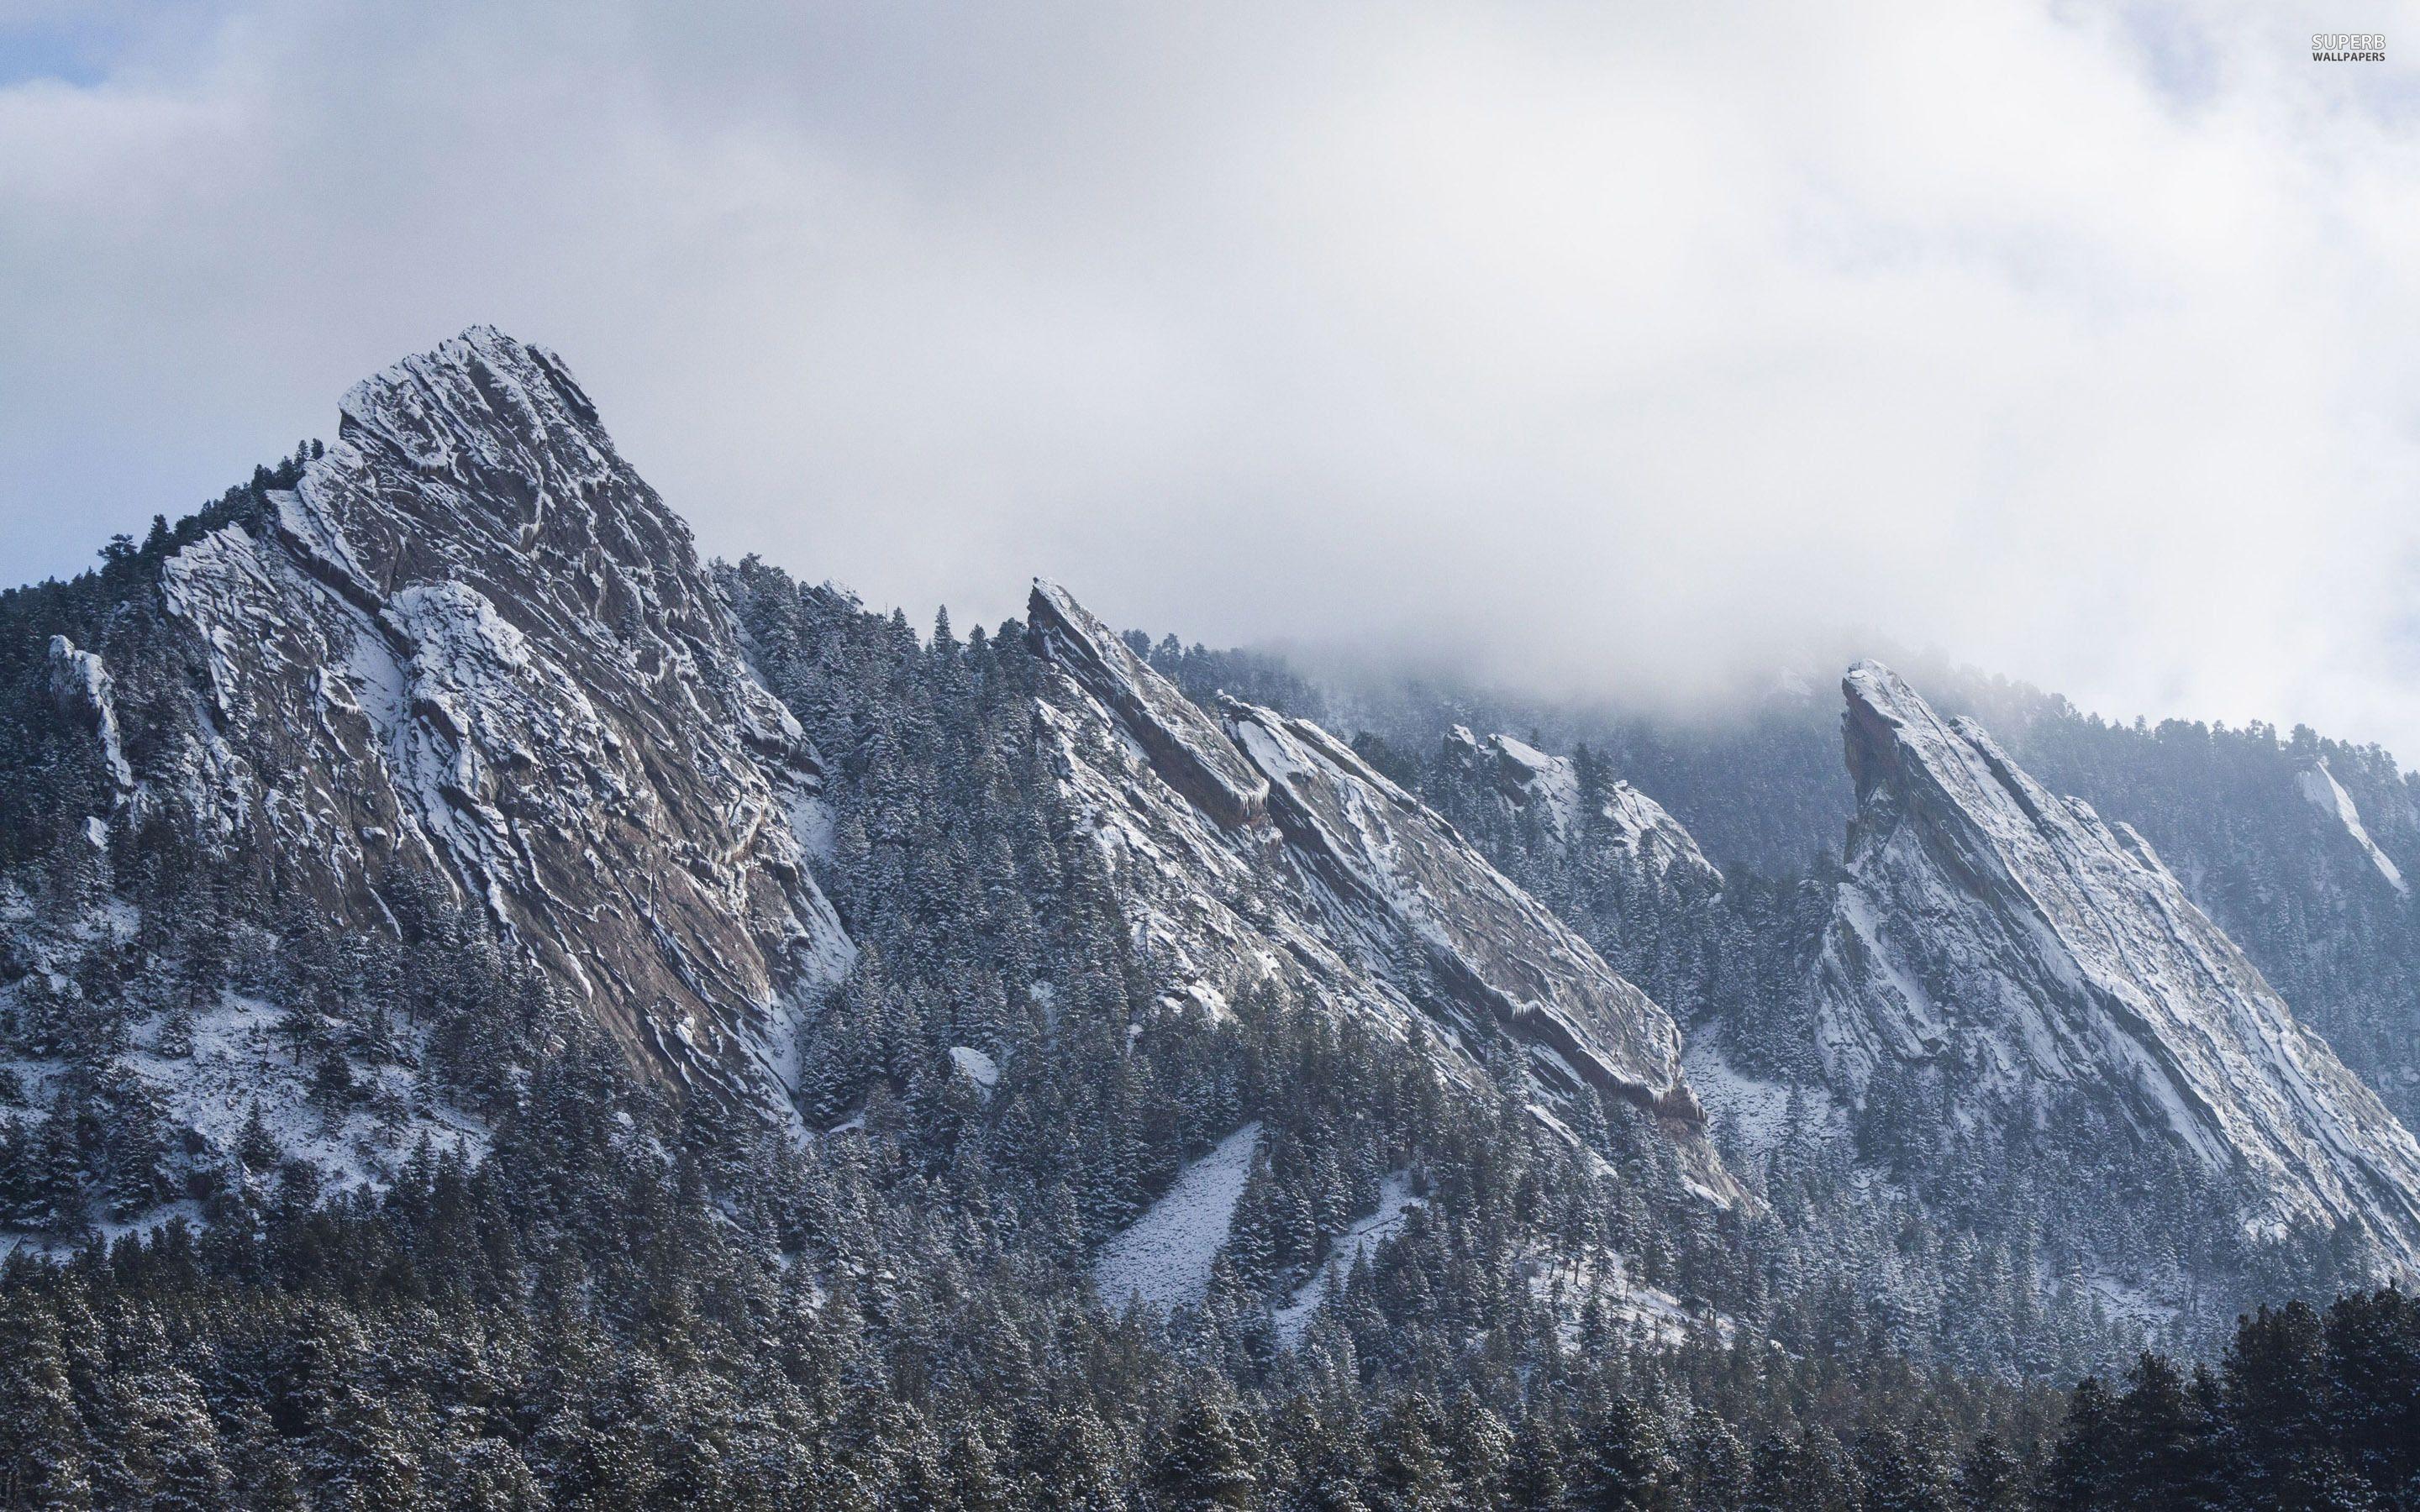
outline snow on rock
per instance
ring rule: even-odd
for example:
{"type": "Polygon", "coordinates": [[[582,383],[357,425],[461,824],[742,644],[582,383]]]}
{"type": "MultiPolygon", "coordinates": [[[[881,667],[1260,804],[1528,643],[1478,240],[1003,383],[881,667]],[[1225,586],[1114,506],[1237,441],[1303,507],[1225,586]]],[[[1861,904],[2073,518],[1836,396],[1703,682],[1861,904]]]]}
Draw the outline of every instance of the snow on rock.
{"type": "Polygon", "coordinates": [[[1094,1290],[1111,1307],[1124,1308],[1131,1300],[1159,1309],[1199,1305],[1205,1298],[1216,1255],[1226,1240],[1258,1147],[1261,1126],[1257,1121],[1246,1124],[1220,1141],[1209,1154],[1187,1165],[1168,1192],[1102,1247],[1094,1266],[1094,1290]]]}
{"type": "Polygon", "coordinates": [[[1413,1013],[1408,1005],[1368,981],[1292,911],[1267,909],[1257,901],[1266,861],[1252,835],[1221,826],[1168,783],[1109,706],[1071,677],[1056,683],[1036,703],[1036,726],[1053,752],[1063,796],[1099,854],[1131,933],[1137,958],[1155,968],[1161,1001],[1230,1001],[1252,986],[1283,982],[1306,995],[1361,1006],[1378,1022],[1400,1033],[1413,1013]]]}
{"type": "Polygon", "coordinates": [[[2107,1099],[2144,1144],[2180,1150],[2237,1196],[2246,1233],[2349,1231],[2381,1264],[2409,1273],[2420,1259],[2420,1146],[2318,1037],[2303,1027],[2250,962],[2187,898],[2182,887],[2141,836],[2038,785],[1972,720],[1945,721],[1886,668],[1862,662],[1847,673],[1846,754],[1860,802],[1813,986],[1820,1046],[1834,1088],[1854,1103],[1885,1068],[1926,1064],[1954,1072],[1951,1115],[1963,1126],[2006,1127],[2039,1117],[2049,1093],[2065,1087],[2107,1099]]]}
{"type": "Polygon", "coordinates": [[[1333,1012],[1355,1014],[1403,1039],[1420,1032],[1451,1075],[1478,1077],[1470,1037],[1502,1027],[1521,1042],[1546,1101],[1613,1088],[1661,1114],[1696,1188],[1727,1202],[1738,1191],[1698,1132],[1699,1109],[1679,1074],[1679,1036],[1668,1016],[1544,907],[1495,870],[1442,819],[1313,724],[1226,700],[1214,722],[1055,585],[1038,584],[1030,607],[1033,642],[1056,671],[1036,700],[1036,727],[1054,752],[1063,799],[1099,852],[1139,960],[1156,975],[1154,996],[1175,1011],[1220,1011],[1257,985],[1278,985],[1333,1012]]]}
{"type": "Polygon", "coordinates": [[[1424,1204],[1413,1194],[1409,1171],[1398,1171],[1382,1178],[1378,1204],[1373,1212],[1354,1222],[1334,1242],[1325,1262],[1272,1313],[1276,1336],[1281,1348],[1292,1349],[1298,1345],[1335,1283],[1349,1273],[1361,1254],[1372,1252],[1400,1232],[1410,1211],[1424,1204]]]}
{"type": "Polygon", "coordinates": [[[60,709],[81,717],[91,724],[105,765],[120,791],[132,789],[134,776],[123,753],[111,676],[99,656],[77,648],[67,636],[54,634],[50,638],[47,650],[50,694],[60,709]]]}
{"type": "Polygon", "coordinates": [[[2382,878],[2399,893],[2408,895],[2410,888],[2398,867],[2381,851],[2366,826],[2350,795],[2335,778],[2324,757],[2319,757],[2297,772],[2295,780],[2299,790],[2311,805],[2337,823],[2371,863],[2382,878]]]}
{"type": "Polygon", "coordinates": [[[313,904],[340,924],[381,928],[380,880],[408,870],[491,918],[572,990],[636,1069],[663,1080],[757,1104],[785,1118],[808,1005],[846,968],[854,949],[806,868],[821,765],[800,729],[749,668],[733,617],[682,523],[616,454],[588,400],[553,355],[481,326],[357,385],[344,396],[338,437],[254,523],[215,530],[163,564],[162,599],[200,677],[182,717],[155,733],[144,790],[204,837],[248,841],[293,858],[313,904]]]}
{"type": "Polygon", "coordinates": [[[1439,817],[1314,724],[1229,700],[1225,714],[1237,746],[1269,778],[1271,811],[1340,931],[1373,966],[1412,953],[1426,964],[1438,992],[1470,1011],[1502,1022],[1599,1086],[1620,1090],[1686,1122],[1699,1117],[1679,1070],[1680,1036],[1668,1015],[1641,991],[1620,976],[1552,913],[1492,867],[1439,817]]]}
{"type": "Polygon", "coordinates": [[[1698,846],[1691,833],[1653,800],[1626,781],[1613,780],[1589,815],[1575,764],[1570,758],[1550,755],[1501,733],[1481,738],[1460,724],[1449,733],[1449,747],[1490,780],[1502,802],[1514,810],[1535,812],[1549,841],[1560,847],[1582,841],[1598,845],[1634,865],[1643,876],[1661,882],[1685,877],[1711,887],[1720,887],[1722,875],[1698,846]]]}
{"type": "Polygon", "coordinates": [[[1239,825],[1260,815],[1266,792],[1266,781],[1249,767],[1207,717],[1054,582],[1036,579],[1029,599],[1029,626],[1038,651],[1062,665],[1124,720],[1167,782],[1222,825],[1239,825]]]}

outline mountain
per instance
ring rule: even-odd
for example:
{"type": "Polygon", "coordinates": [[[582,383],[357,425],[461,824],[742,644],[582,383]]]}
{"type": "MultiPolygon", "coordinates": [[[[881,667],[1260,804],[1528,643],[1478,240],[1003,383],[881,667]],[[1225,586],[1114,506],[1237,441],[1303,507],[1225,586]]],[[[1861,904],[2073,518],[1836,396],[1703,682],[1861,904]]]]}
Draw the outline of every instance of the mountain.
{"type": "Polygon", "coordinates": [[[1165,990],[1217,1003],[1273,969],[1295,977],[1302,989],[1399,1031],[1418,1015],[1442,1033],[1441,1047],[1465,1065],[1490,1036],[1509,1034],[1551,1098],[1602,1088],[1657,1114],[1685,1153],[1692,1181],[1725,1203],[1737,1190],[1698,1132],[1703,1117],[1680,1071],[1680,1032],[1661,1006],[1614,971],[1563,922],[1491,866],[1443,819],[1312,722],[1227,698],[1214,720],[1054,583],[1036,582],[1027,618],[1036,649],[1067,674],[1047,701],[1070,793],[1108,854],[1131,918],[1171,973],[1165,990]]]}
{"type": "Polygon", "coordinates": [[[143,637],[104,633],[105,655],[54,641],[69,684],[92,705],[118,792],[97,820],[116,832],[161,831],[264,858],[291,904],[353,932],[391,929],[387,897],[403,878],[488,916],[646,1073],[774,1107],[794,1072],[804,1006],[846,966],[850,946],[805,867],[792,820],[822,780],[816,755],[795,719],[754,681],[685,526],[614,453],[589,401],[552,355],[477,328],[360,384],[343,396],[337,435],[245,519],[226,521],[163,558],[143,637]],[[116,753],[120,711],[140,710],[134,764],[116,753]]]}
{"type": "Polygon", "coordinates": [[[2255,1301],[2363,1283],[2414,1263],[2420,1152],[2355,1072],[2402,1065],[2393,959],[2420,824],[2389,758],[2307,737],[2128,733],[1998,690],[2025,739],[2188,841],[2180,868],[1870,664],[1850,673],[1846,777],[1792,693],[1688,734],[1435,686],[1326,687],[1274,658],[1116,632],[1047,579],[997,627],[915,626],[753,558],[705,563],[554,355],[478,327],[347,393],[335,432],[76,577],[0,595],[0,1499],[59,1505],[1947,1505],[1952,1483],[1996,1506],[2022,1482],[2090,1487],[2098,1430],[2191,1443],[2263,1420],[2323,1359],[2353,1447],[2329,1485],[2408,1483],[2388,1407],[2412,1314],[2398,1292],[2245,1319],[2222,1383],[2190,1388],[2145,1343],[2209,1350],[2255,1301]],[[2124,1416],[2085,1389],[2055,1454],[2058,1382],[2131,1364],[2124,1416]],[[1838,856],[1807,837],[1853,811],[1838,856]]]}
{"type": "MultiPolygon", "coordinates": [[[[1826,1087],[1863,1117],[1876,1117],[1883,1087],[1973,1137],[2069,1152],[2076,1178],[2103,1168],[2131,1186],[2183,1167],[2195,1180],[2153,1196],[2171,1208],[2190,1196],[2205,1228],[2217,1214],[2247,1247],[2306,1241],[2359,1256],[2373,1273],[2410,1273],[2420,1261],[2420,1146],[2317,1035],[2303,1026],[2253,964],[2203,913],[2141,835],[2036,783],[1972,719],[1944,720],[1895,673],[1865,662],[1846,675],[1845,751],[1858,803],[1810,996],[1826,1087]]],[[[2140,1214],[2104,1210],[2088,1220],[2111,1228],[2141,1222],[2140,1214]]]]}
{"type": "MultiPolygon", "coordinates": [[[[481,327],[357,386],[343,398],[336,437],[60,594],[24,606],[59,622],[29,679],[54,717],[35,726],[93,780],[91,811],[31,848],[93,863],[70,887],[23,883],[6,896],[18,1017],[106,1025],[106,1032],[20,1036],[20,1140],[69,1127],[61,1093],[106,1120],[137,1106],[134,1175],[28,1179],[20,1219],[71,1232],[88,1194],[132,1223],[175,1192],[242,1185],[225,1166],[254,1127],[338,1185],[380,1184],[421,1137],[477,1152],[522,1078],[571,1040],[596,1040],[643,1083],[810,1132],[925,1073],[892,1014],[954,1020],[946,1065],[998,1075],[1016,1041],[1001,1013],[1084,1011],[1127,1025],[1126,993],[1222,1022],[1245,995],[1275,993],[1381,1031],[1467,1088],[1492,1087],[1491,1057],[1509,1057],[1550,1138],[1600,1125],[1599,1095],[1625,1101],[1664,1133],[1682,1185],[1720,1209],[1742,1196],[1705,1140],[1671,1017],[1428,810],[1313,724],[1230,700],[1205,712],[1054,584],[1035,584],[1027,626],[989,643],[1032,688],[1014,702],[1054,792],[1093,849],[1064,884],[1103,883],[1100,938],[1067,970],[995,914],[943,964],[923,930],[857,973],[858,945],[815,875],[845,838],[894,825],[914,794],[865,792],[836,807],[826,759],[762,671],[797,625],[739,617],[747,588],[699,563],[684,525],[622,459],[559,358],[481,327]],[[892,1002],[899,980],[975,970],[997,1011],[892,1002]],[[439,987],[419,962],[467,950],[512,986],[439,987]],[[103,956],[132,952],[132,988],[85,986],[103,956]],[[237,962],[194,933],[242,941],[237,962]]],[[[1046,930],[1063,865],[1048,879],[1001,884],[1046,930]]],[[[817,717],[865,764],[859,729],[817,717]]],[[[1164,1178],[1164,1159],[1122,1177],[1146,1188],[1164,1178]]]]}

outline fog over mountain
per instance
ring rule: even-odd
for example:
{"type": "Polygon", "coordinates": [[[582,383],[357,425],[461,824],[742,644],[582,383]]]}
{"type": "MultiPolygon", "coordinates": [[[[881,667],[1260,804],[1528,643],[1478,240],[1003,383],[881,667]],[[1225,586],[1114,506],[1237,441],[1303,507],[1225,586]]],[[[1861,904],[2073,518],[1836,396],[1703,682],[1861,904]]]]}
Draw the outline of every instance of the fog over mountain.
{"type": "Polygon", "coordinates": [[[74,570],[99,535],[191,506],[323,424],[327,393],[479,319],[575,354],[624,451],[695,524],[702,548],[838,578],[875,601],[996,624],[1032,571],[1081,581],[1103,616],[1222,643],[1271,640],[1447,659],[1540,685],[1683,697],[1822,644],[1914,644],[2041,683],[2105,712],[2295,721],[2420,752],[2412,593],[2412,236],[2420,212],[2411,65],[2313,64],[2309,31],[2350,22],[2254,8],[1882,7],[1851,18],[1572,7],[1231,7],[1187,18],[1059,5],[977,15],[916,5],[711,19],[615,4],[559,13],[356,5],[75,6],[12,0],[0,24],[0,553],[16,579],[74,570]]]}
{"type": "Polygon", "coordinates": [[[0,0],[0,1508],[843,1507],[856,1512],[2420,1510],[2420,85],[2404,15],[2003,0],[1943,8],[1028,4],[0,0]]]}
{"type": "Polygon", "coordinates": [[[1929,676],[1941,706],[1879,662],[1764,691],[1749,717],[1704,725],[1407,677],[1345,686],[1270,656],[1117,632],[1055,581],[1032,579],[1021,620],[929,632],[762,561],[707,562],[559,354],[479,325],[349,387],[333,429],[72,579],[0,591],[0,1501],[39,1506],[1672,1507],[1838,1509],[2077,1507],[2191,1483],[2211,1507],[2385,1506],[2420,1481],[2420,1309],[2400,1288],[2420,1255],[2419,776],[2309,731],[2110,724],[2006,679],[1929,676]]]}

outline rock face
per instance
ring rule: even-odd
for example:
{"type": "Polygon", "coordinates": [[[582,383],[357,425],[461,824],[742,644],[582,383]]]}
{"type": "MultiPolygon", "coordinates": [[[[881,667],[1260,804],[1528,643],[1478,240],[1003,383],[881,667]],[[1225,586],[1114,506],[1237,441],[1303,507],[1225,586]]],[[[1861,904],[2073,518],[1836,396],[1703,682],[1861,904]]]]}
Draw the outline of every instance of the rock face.
{"type": "Polygon", "coordinates": [[[1860,1104],[1879,1081],[1916,1069],[1936,1075],[1957,1126],[2016,1130],[2041,1121],[2071,1094],[2105,1111],[2129,1149],[2180,1161],[2232,1204],[2243,1233],[2255,1242],[2328,1236],[2356,1245],[2377,1268],[2410,1271],[2420,1258],[2420,1146],[2318,1037],[2304,1029],[2242,952],[2193,903],[2148,843],[2125,825],[2105,823],[2084,802],[2051,795],[2026,775],[1972,720],[1945,721],[1887,669],[1863,662],[1846,675],[1845,751],[1859,802],[1812,992],[1821,1055],[1834,1091],[1860,1104]]]}
{"type": "Polygon", "coordinates": [[[1448,746],[1488,780],[1504,803],[1517,812],[1535,815],[1549,843],[1560,849],[1578,843],[1598,845],[1646,878],[1658,882],[1691,880],[1718,888],[1722,876],[1685,828],[1650,796],[1622,779],[1608,780],[1592,809],[1583,793],[1580,776],[1572,758],[1549,755],[1504,733],[1477,736],[1458,724],[1450,731],[1448,746]]]}
{"type": "Polygon", "coordinates": [[[1144,956],[1160,964],[1167,995],[1216,1003],[1259,980],[1281,980],[1316,999],[1404,1033],[1420,1024],[1459,1068],[1472,1068],[1477,1035],[1503,1032],[1523,1049],[1544,1097],[1559,1099],[1590,1087],[1615,1091],[1655,1112],[1674,1135],[1690,1180],[1722,1202],[1738,1191],[1700,1135],[1701,1113],[1680,1071],[1680,1036],[1669,1016],[1545,908],[1490,865],[1442,819],[1313,723],[1228,699],[1212,719],[1053,584],[1036,583],[1028,610],[1033,646],[1066,674],[1038,712],[1060,743],[1063,790],[1100,844],[1144,956]]]}
{"type": "Polygon", "coordinates": [[[1030,597],[1029,617],[1038,651],[1065,667],[1076,680],[1121,719],[1147,751],[1154,768],[1167,783],[1224,826],[1245,825],[1263,815],[1269,785],[1221,735],[1211,720],[1057,584],[1036,579],[1030,597]]]}
{"type": "Polygon", "coordinates": [[[1496,1018],[1538,1050],[1559,1057],[1584,1079],[1693,1122],[1699,1115],[1680,1076],[1678,1030],[1662,1009],[1611,968],[1562,921],[1477,855],[1448,824],[1313,723],[1230,702],[1227,729],[1255,766],[1270,779],[1270,806],[1293,856],[1339,935],[1354,942],[1365,962],[1417,961],[1433,983],[1432,995],[1469,1015],[1496,1018]]]}
{"type": "Polygon", "coordinates": [[[48,647],[49,690],[54,703],[89,725],[105,767],[121,792],[133,786],[132,771],[125,758],[115,704],[114,681],[100,656],[79,649],[64,635],[52,635],[48,647]]]}
{"type": "Polygon", "coordinates": [[[338,437],[271,504],[267,529],[220,528],[165,563],[160,593],[194,669],[188,706],[140,779],[144,805],[178,815],[204,836],[268,847],[327,914],[374,929],[387,879],[410,871],[480,909],[537,956],[644,1072],[766,1105],[783,1103],[805,997],[845,967],[850,945],[805,868],[789,813],[820,785],[819,763],[794,718],[752,679],[731,616],[695,556],[686,527],[617,455],[588,400],[553,355],[478,327],[357,386],[344,397],[338,437]]]}

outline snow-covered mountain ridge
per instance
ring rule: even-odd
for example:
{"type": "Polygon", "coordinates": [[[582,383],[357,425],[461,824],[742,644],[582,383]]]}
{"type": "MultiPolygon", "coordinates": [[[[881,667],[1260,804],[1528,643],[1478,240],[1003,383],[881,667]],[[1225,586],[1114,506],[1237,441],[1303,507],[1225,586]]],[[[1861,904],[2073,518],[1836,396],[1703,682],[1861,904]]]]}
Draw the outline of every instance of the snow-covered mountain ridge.
{"type": "Polygon", "coordinates": [[[2369,1252],[2379,1269],[2409,1272],[2420,1263],[2420,1145],[2319,1038],[2303,1027],[2245,956],[2206,918],[2140,835],[2037,784],[1972,720],[1946,721],[1887,669],[1865,662],[1844,678],[1846,755],[1860,804],[1811,995],[1826,1075],[1837,1092],[1862,1104],[1880,1079],[1920,1069],[1940,1080],[1947,1114],[1962,1125],[2021,1131],[2054,1117],[2071,1094],[2109,1119],[2127,1146],[2189,1161],[2252,1240],[2337,1236],[2369,1252]]]}
{"type": "Polygon", "coordinates": [[[1028,609],[1034,645],[1067,675],[1043,711],[1062,741],[1065,791],[1094,825],[1150,958],[1165,962],[1170,995],[1217,1002],[1253,980],[1280,975],[1339,1011],[1361,1013],[1401,1034],[1418,1022],[1454,1060],[1468,1063],[1485,1035],[1510,1033],[1549,1098],[1602,1088],[1656,1113],[1682,1149],[1688,1180],[1723,1203],[1738,1190],[1701,1136],[1702,1113],[1680,1069],[1680,1034],[1669,1015],[1547,910],[1477,854],[1443,819],[1313,723],[1230,699],[1214,720],[1055,584],[1037,581],[1028,609]]]}
{"type": "Polygon", "coordinates": [[[768,1107],[783,1104],[806,1004],[845,966],[851,947],[807,869],[788,815],[820,782],[819,760],[795,719],[752,678],[732,621],[679,520],[615,453],[590,403],[553,355],[480,327],[357,385],[343,397],[337,436],[253,524],[224,524],[164,561],[158,590],[165,631],[140,664],[112,666],[63,641],[54,650],[54,688],[89,704],[97,737],[129,794],[105,825],[167,824],[207,847],[252,846],[318,915],[364,931],[388,928],[386,890],[405,872],[489,918],[534,955],[642,1072],[768,1107]],[[152,719],[131,768],[120,753],[118,707],[132,680],[152,719]]]}
{"type": "MultiPolygon", "coordinates": [[[[49,647],[40,683],[114,795],[87,821],[96,856],[163,844],[243,860],[296,923],[375,943],[396,937],[404,890],[478,916],[644,1079],[796,1123],[808,1041],[856,949],[814,876],[810,850],[829,842],[823,761],[796,717],[761,684],[725,591],[693,551],[686,526],[617,455],[590,403],[554,355],[480,327],[359,384],[343,397],[337,438],[256,491],[256,505],[164,552],[129,609],[147,631],[86,648],[62,634],[49,647]]],[[[1448,1073],[1478,1083],[1486,1042],[1503,1041],[1546,1106],[1610,1091],[1648,1111],[1674,1142],[1688,1186],[1722,1205],[1740,1194],[1703,1138],[1671,1018],[1429,810],[1314,725],[1232,701],[1212,712],[1185,698],[1062,589],[1035,584],[1022,654],[1051,673],[1033,715],[1110,874],[1133,951],[1172,1001],[1220,1013],[1235,993],[1281,980],[1298,999],[1430,1046],[1448,1073]]],[[[338,1116],[341,1097],[309,1111],[320,1056],[405,1103],[427,1100],[351,1005],[331,999],[327,1049],[276,1059],[270,1036],[310,1017],[250,997],[248,1007],[198,1005],[210,1045],[220,1015],[253,1027],[213,1070],[260,1057],[258,1099],[296,1132],[338,1116]]],[[[11,915],[11,955],[68,985],[95,952],[147,929],[102,878],[11,915]]],[[[158,1020],[136,1019],[132,1052],[171,1109],[182,1107],[179,1056],[152,1054],[158,1020]]],[[[330,1176],[377,1176],[369,1155],[330,1176]]]]}
{"type": "MultiPolygon", "coordinates": [[[[1489,1140],[1536,1154],[1594,1216],[1523,1241],[1545,1264],[1622,1264],[1686,1297],[1665,1240],[1687,1231],[1694,1268],[1724,1267],[1722,1309],[1853,1270],[1895,1338],[1996,1361],[2089,1331],[2087,1289],[2159,1320],[2211,1313],[2339,1260],[2370,1276],[2420,1263],[2420,1149],[2131,830],[2034,781],[1973,722],[1946,720],[1878,666],[1850,672],[1846,755],[1857,810],[1842,867],[1802,879],[1718,870],[1675,814],[1768,796],[1768,768],[1728,757],[1696,784],[1595,733],[1437,699],[1419,737],[1362,730],[1227,655],[1114,632],[1055,582],[1034,581],[1023,619],[957,640],[753,563],[702,564],[679,518],[628,469],[559,359],[478,328],[349,392],[335,438],[76,584],[31,592],[6,644],[3,780],[60,812],[0,825],[0,1137],[46,1162],[41,1180],[0,1183],[0,1224],[29,1234],[101,1214],[131,1225],[266,1189],[289,1159],[341,1185],[386,1180],[421,1140],[475,1158],[507,1149],[521,1089],[539,1068],[578,1058],[636,1073],[663,1131],[694,1110],[707,1134],[768,1115],[793,1153],[902,1137],[931,1163],[969,1141],[1080,1257],[1158,1264],[1146,1215],[1217,1149],[1232,1181],[1183,1230],[1189,1299],[1240,1204],[1262,1248],[1246,1310],[1310,1288],[1324,1256],[1404,1219],[1388,1181],[1428,1159],[1357,1132],[1353,1090],[1333,1109],[1215,1067],[1245,1042],[1315,1022],[1366,1083],[1383,1071],[1493,1114],[1489,1140]],[[120,1184],[99,1111],[123,1103],[165,1131],[120,1184]],[[450,951],[468,964],[414,993],[370,980],[398,962],[431,977],[450,951]],[[1042,1077],[1084,1138],[1031,1124],[1042,1077]],[[1558,730],[1570,753],[1453,722],[1558,730]],[[1945,1321],[1979,1302],[2003,1336],[1945,1321]]],[[[2364,908],[2395,907],[2409,816],[2343,751],[2270,786],[2364,908]]],[[[1447,1168],[1416,1231],[1480,1211],[1447,1168]]]]}

